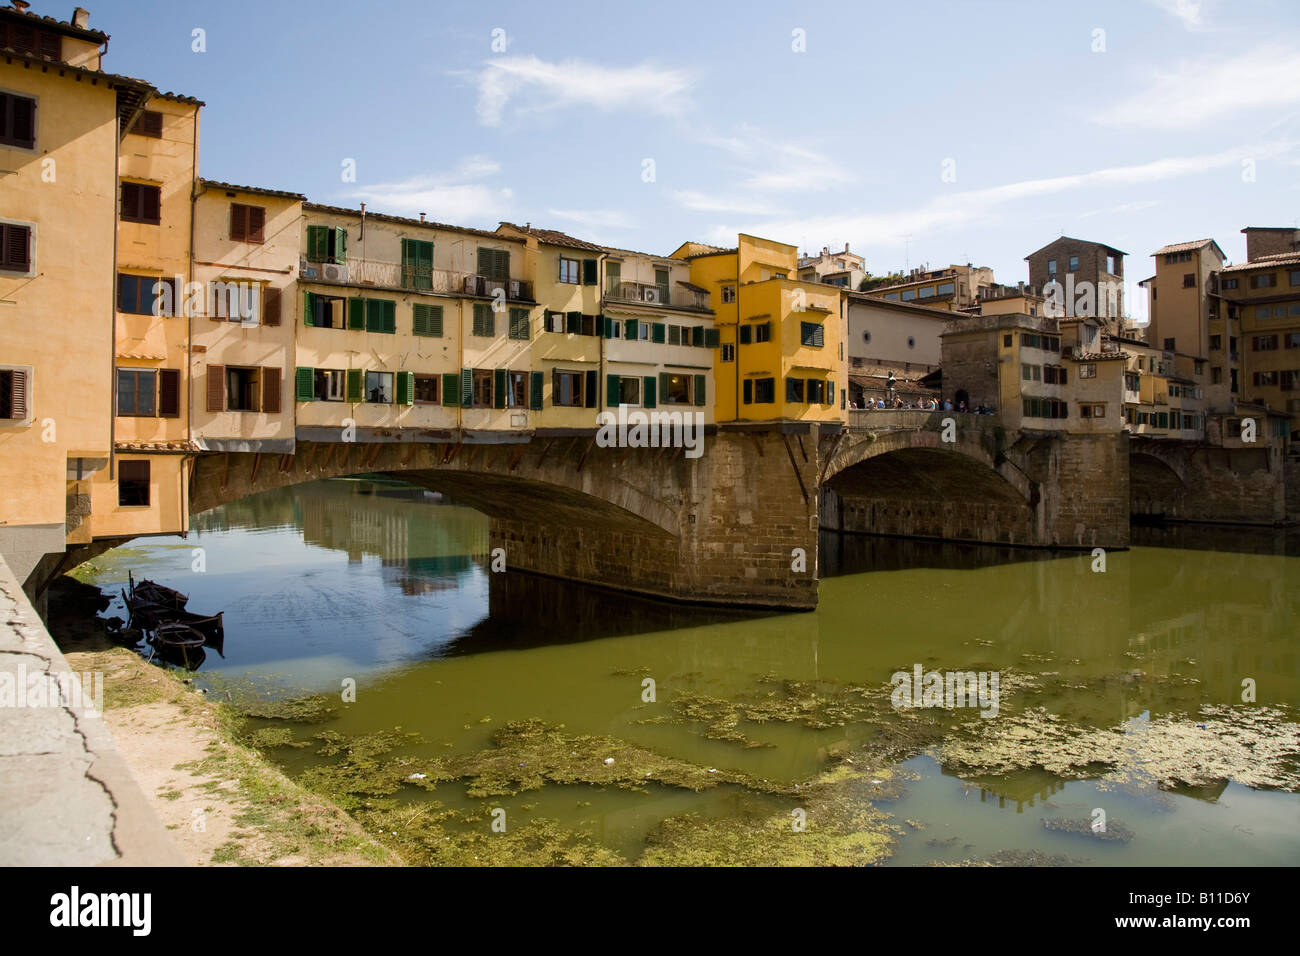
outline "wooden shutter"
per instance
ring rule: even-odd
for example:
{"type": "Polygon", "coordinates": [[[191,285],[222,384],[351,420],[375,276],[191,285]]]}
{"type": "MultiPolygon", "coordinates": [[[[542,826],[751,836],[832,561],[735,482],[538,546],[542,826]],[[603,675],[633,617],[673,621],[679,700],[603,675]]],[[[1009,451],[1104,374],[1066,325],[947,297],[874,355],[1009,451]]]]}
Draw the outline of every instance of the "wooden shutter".
{"type": "Polygon", "coordinates": [[[0,265],[9,270],[25,272],[30,271],[30,231],[29,227],[10,224],[0,224],[0,235],[3,239],[0,243],[0,256],[3,260],[0,265]]]}
{"type": "Polygon", "coordinates": [[[314,307],[314,295],[310,292],[304,292],[304,301],[303,325],[309,327],[314,326],[315,322],[314,307]]]}
{"type": "Polygon", "coordinates": [[[414,374],[409,371],[399,371],[396,376],[396,400],[398,404],[407,405],[414,405],[414,374]]]}
{"type": "Polygon", "coordinates": [[[346,257],[347,235],[346,229],[342,227],[335,227],[334,232],[335,239],[334,260],[337,263],[342,264],[346,263],[346,257]]]}
{"type": "Polygon", "coordinates": [[[360,298],[350,298],[348,301],[348,330],[364,330],[366,327],[366,304],[364,299],[360,298]]]}
{"type": "Polygon", "coordinates": [[[248,213],[250,207],[237,203],[232,203],[230,207],[230,240],[235,241],[243,241],[247,239],[248,233],[248,213]]]}
{"type": "Polygon", "coordinates": [[[638,320],[632,319],[624,320],[624,336],[625,340],[635,341],[637,337],[638,325],[638,320]]]}
{"type": "Polygon", "coordinates": [[[262,412],[275,414],[281,412],[282,383],[281,379],[282,369],[278,367],[261,367],[262,389],[262,412]]]}
{"type": "Polygon", "coordinates": [[[268,285],[263,287],[262,314],[262,324],[268,326],[281,326],[281,294],[279,288],[268,285]]]}
{"type": "Polygon", "coordinates": [[[500,409],[506,407],[507,389],[507,374],[505,369],[495,369],[493,377],[493,403],[494,407],[500,409]]]}
{"type": "Polygon", "coordinates": [[[328,248],[328,229],[323,226],[307,226],[307,259],[311,262],[323,262],[327,256],[328,248]]]}
{"type": "Polygon", "coordinates": [[[442,404],[447,407],[457,407],[459,403],[460,392],[458,380],[459,378],[458,373],[444,373],[442,376],[442,404]]]}
{"type": "Polygon", "coordinates": [[[703,326],[694,326],[691,331],[691,345],[695,347],[703,347],[705,343],[705,331],[703,326]]]}
{"type": "Polygon", "coordinates": [[[611,374],[607,374],[607,407],[612,408],[616,408],[620,403],[621,396],[620,381],[619,376],[611,374]]]}
{"type": "Polygon", "coordinates": [[[753,382],[750,378],[743,381],[743,404],[751,404],[753,396],[753,382]]]}
{"type": "Polygon", "coordinates": [[[718,329],[706,329],[704,332],[704,345],[708,348],[718,348],[720,344],[720,334],[718,329]]]}
{"type": "Polygon", "coordinates": [[[571,333],[580,333],[582,326],[582,313],[579,311],[569,311],[566,317],[566,332],[571,333]]]}
{"type": "Polygon", "coordinates": [[[160,417],[180,417],[180,400],[179,395],[180,371],[173,369],[161,369],[159,373],[159,394],[158,411],[160,417]]]}
{"type": "Polygon", "coordinates": [[[348,402],[357,403],[363,401],[363,374],[362,370],[356,369],[348,369],[346,377],[346,394],[348,402]]]}
{"type": "Polygon", "coordinates": [[[590,408],[597,407],[598,399],[597,391],[598,389],[598,376],[596,370],[587,370],[585,374],[585,384],[584,393],[585,407],[590,408]]]}
{"type": "Polygon", "coordinates": [[[665,342],[665,338],[666,332],[664,323],[652,323],[651,334],[651,338],[652,342],[661,344],[665,342]]]}
{"type": "Polygon", "coordinates": [[[643,377],[643,389],[642,404],[645,409],[652,409],[656,408],[657,400],[657,381],[654,375],[643,377]]]}
{"type": "Polygon", "coordinates": [[[147,223],[160,223],[160,188],[155,186],[141,186],[141,219],[147,223]]]}
{"type": "Polygon", "coordinates": [[[614,324],[613,320],[609,317],[602,314],[598,316],[598,322],[601,327],[603,337],[607,339],[613,338],[614,324]]]}
{"type": "Polygon", "coordinates": [[[707,380],[705,374],[698,374],[694,376],[693,394],[694,405],[703,407],[706,403],[707,387],[707,380]]]}
{"type": "Polygon", "coordinates": [[[44,30],[37,30],[38,52],[41,56],[57,61],[61,59],[61,38],[58,34],[44,30]]]}
{"type": "Polygon", "coordinates": [[[308,367],[297,367],[295,374],[296,401],[311,401],[315,400],[314,389],[314,368],[308,367]]]}
{"type": "Polygon", "coordinates": [[[669,378],[669,374],[665,372],[661,372],[659,375],[659,391],[664,394],[666,403],[667,402],[669,378]]]}
{"type": "Polygon", "coordinates": [[[752,327],[747,325],[743,325],[739,327],[739,344],[750,344],[752,341],[752,327]]]}
{"type": "MultiPolygon", "coordinates": [[[[4,138],[5,142],[31,149],[35,144],[35,118],[36,100],[10,95],[5,98],[10,114],[9,118],[10,128],[4,138]]],[[[4,130],[0,127],[0,134],[5,134],[4,130]]]]}
{"type": "Polygon", "coordinates": [[[594,259],[583,259],[583,285],[598,285],[598,262],[594,259]]]}
{"type": "Polygon", "coordinates": [[[258,206],[249,206],[247,214],[247,228],[246,239],[251,242],[258,243],[264,243],[265,208],[258,206]]]}
{"type": "Polygon", "coordinates": [[[395,301],[389,300],[384,300],[381,304],[381,309],[382,331],[386,333],[395,334],[396,330],[395,309],[396,305],[395,301]]]}
{"type": "Polygon", "coordinates": [[[471,369],[467,368],[462,368],[461,373],[461,401],[462,407],[469,408],[473,407],[473,374],[471,369]]]}
{"type": "Polygon", "coordinates": [[[226,385],[225,380],[225,366],[208,364],[206,373],[207,410],[211,412],[220,412],[225,410],[226,385]]]}
{"type": "Polygon", "coordinates": [[[12,419],[22,421],[27,420],[28,414],[27,410],[28,404],[27,373],[25,369],[13,369],[11,373],[11,401],[12,419]]]}
{"type": "Polygon", "coordinates": [[[531,410],[541,410],[543,406],[543,395],[544,373],[536,371],[531,373],[530,406],[531,410]]]}

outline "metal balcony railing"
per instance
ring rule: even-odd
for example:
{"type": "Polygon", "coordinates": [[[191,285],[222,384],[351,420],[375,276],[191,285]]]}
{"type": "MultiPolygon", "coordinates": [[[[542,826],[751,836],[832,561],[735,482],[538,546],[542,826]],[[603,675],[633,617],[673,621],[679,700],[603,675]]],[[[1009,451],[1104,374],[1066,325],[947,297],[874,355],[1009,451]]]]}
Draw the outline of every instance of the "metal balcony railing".
{"type": "Polygon", "coordinates": [[[617,279],[610,279],[605,285],[605,298],[611,301],[650,304],[697,311],[710,311],[707,293],[684,289],[674,289],[670,286],[617,279]]]}
{"type": "Polygon", "coordinates": [[[350,258],[347,262],[338,264],[303,262],[299,273],[302,278],[319,281],[450,294],[457,293],[491,297],[498,290],[505,290],[507,299],[533,301],[532,283],[524,280],[498,280],[463,272],[425,268],[389,261],[374,259],[350,258]]]}

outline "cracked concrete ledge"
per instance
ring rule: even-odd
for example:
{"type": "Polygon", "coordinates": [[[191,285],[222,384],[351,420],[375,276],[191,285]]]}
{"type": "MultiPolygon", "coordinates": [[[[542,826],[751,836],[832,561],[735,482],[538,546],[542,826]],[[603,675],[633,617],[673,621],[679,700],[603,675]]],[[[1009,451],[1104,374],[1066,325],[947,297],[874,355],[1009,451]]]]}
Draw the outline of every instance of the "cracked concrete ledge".
{"type": "Polygon", "coordinates": [[[101,716],[90,705],[91,687],[82,688],[6,563],[0,557],[0,866],[183,866],[186,861],[159,820],[119,752],[101,716]],[[28,696],[34,676],[47,695],[28,696]]]}

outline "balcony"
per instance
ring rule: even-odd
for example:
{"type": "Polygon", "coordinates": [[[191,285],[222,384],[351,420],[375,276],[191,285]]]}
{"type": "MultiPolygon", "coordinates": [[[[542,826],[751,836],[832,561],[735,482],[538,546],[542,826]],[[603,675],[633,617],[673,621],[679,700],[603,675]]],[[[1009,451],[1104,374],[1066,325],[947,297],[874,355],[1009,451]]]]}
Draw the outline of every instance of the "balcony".
{"type": "Polygon", "coordinates": [[[351,258],[345,264],[300,262],[300,278],[310,281],[444,294],[459,294],[489,297],[504,289],[508,300],[534,302],[532,283],[524,280],[497,280],[470,273],[424,268],[384,260],[351,258]]]}
{"type": "Polygon", "coordinates": [[[692,311],[711,312],[707,292],[680,288],[674,290],[671,286],[666,286],[611,278],[606,284],[604,297],[607,301],[629,303],[656,305],[663,307],[692,311]]]}

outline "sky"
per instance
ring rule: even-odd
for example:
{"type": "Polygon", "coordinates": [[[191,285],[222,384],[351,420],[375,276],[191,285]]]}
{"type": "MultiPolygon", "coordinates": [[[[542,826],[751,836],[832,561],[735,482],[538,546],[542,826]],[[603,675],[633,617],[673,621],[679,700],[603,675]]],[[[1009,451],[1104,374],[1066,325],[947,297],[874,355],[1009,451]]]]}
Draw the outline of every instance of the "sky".
{"type": "MultiPolygon", "coordinates": [[[[1214,237],[1231,261],[1245,260],[1244,226],[1300,226],[1300,3],[1295,0],[1097,0],[1087,2],[718,3],[350,2],[100,0],[89,4],[92,26],[112,35],[104,67],[203,100],[200,164],[205,178],[303,192],[313,201],[491,229],[504,220],[557,229],[604,244],[666,255],[687,239],[733,246],[739,231],[794,244],[803,252],[850,245],[875,273],[969,262],[992,267],[999,282],[1028,280],[1025,256],[1063,234],[1125,250],[1130,284],[1153,273],[1151,253],[1166,243],[1214,237]]],[[[66,19],[69,10],[36,0],[33,11],[66,19]]],[[[1134,315],[1143,319],[1143,296],[1129,295],[1134,315]]]]}

